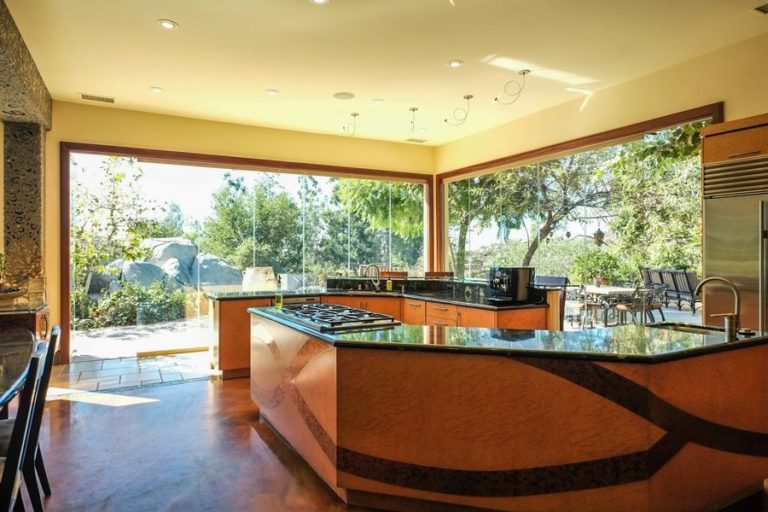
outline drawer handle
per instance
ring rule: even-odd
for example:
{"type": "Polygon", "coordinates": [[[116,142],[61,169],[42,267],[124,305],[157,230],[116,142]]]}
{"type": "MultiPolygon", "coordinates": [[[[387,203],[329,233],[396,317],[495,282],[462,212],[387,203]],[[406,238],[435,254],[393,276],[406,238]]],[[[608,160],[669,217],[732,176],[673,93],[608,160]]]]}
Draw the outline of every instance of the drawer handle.
{"type": "Polygon", "coordinates": [[[437,321],[433,321],[434,324],[437,325],[445,326],[448,324],[446,323],[437,321]]]}
{"type": "Polygon", "coordinates": [[[732,158],[747,157],[745,156],[759,155],[762,151],[758,149],[759,150],[753,150],[741,153],[732,154],[727,156],[730,160],[732,158]]]}
{"type": "Polygon", "coordinates": [[[449,309],[445,307],[433,307],[434,310],[441,311],[446,311],[449,309]]]}
{"type": "Polygon", "coordinates": [[[418,308],[422,307],[422,305],[420,304],[409,303],[408,305],[411,307],[418,308]]]}

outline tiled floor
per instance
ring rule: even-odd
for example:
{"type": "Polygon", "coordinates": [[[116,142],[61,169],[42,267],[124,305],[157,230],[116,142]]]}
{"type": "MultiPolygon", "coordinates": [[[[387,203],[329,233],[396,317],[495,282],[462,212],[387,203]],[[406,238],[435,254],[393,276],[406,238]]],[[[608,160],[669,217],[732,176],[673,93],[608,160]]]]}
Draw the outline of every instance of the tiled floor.
{"type": "Polygon", "coordinates": [[[145,357],[131,357],[111,359],[99,359],[85,360],[81,358],[71,364],[54,366],[51,381],[51,395],[55,395],[75,391],[101,391],[152,385],[198,379],[219,375],[221,373],[210,369],[210,357],[208,352],[194,352],[192,353],[145,357]]]}

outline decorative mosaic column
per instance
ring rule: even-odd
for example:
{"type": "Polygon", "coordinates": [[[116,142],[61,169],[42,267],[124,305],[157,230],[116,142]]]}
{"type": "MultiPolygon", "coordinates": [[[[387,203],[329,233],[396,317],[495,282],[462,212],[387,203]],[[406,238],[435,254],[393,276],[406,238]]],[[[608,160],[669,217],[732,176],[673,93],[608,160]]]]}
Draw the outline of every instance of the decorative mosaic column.
{"type": "Polygon", "coordinates": [[[4,122],[4,251],[9,267],[9,281],[13,280],[20,283],[32,278],[42,276],[43,240],[43,212],[44,128],[39,124],[26,123],[4,122]]]}

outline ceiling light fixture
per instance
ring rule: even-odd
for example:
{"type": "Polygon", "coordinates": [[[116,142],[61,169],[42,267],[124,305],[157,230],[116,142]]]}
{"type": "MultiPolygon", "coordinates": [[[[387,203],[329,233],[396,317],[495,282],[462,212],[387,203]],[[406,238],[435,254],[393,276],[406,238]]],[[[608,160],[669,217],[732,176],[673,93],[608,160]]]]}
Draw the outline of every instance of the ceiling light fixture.
{"type": "Polygon", "coordinates": [[[350,114],[351,120],[346,124],[342,126],[342,130],[349,136],[354,137],[356,133],[357,126],[357,122],[356,120],[359,115],[356,111],[350,114]]]}
{"type": "Polygon", "coordinates": [[[381,105],[385,103],[385,100],[382,98],[375,98],[371,101],[376,105],[381,105]]]}
{"type": "Polygon", "coordinates": [[[454,110],[452,115],[453,119],[451,121],[447,118],[443,119],[445,123],[450,124],[454,126],[459,126],[465,123],[468,117],[470,108],[470,100],[473,99],[473,95],[468,94],[463,96],[463,99],[467,101],[466,108],[459,107],[454,110]]]}
{"type": "Polygon", "coordinates": [[[279,92],[277,89],[273,89],[269,88],[271,89],[266,89],[266,94],[269,96],[276,96],[280,93],[279,92]]]}
{"type": "Polygon", "coordinates": [[[415,116],[418,109],[417,107],[410,107],[409,110],[412,114],[412,118],[410,122],[410,132],[414,134],[416,127],[415,116]]]}
{"type": "Polygon", "coordinates": [[[173,31],[177,29],[178,29],[179,25],[175,21],[168,19],[158,19],[157,22],[162,28],[168,31],[173,31]]]}
{"type": "Polygon", "coordinates": [[[512,79],[505,83],[503,92],[494,98],[494,102],[504,105],[510,105],[516,102],[522,94],[526,84],[526,76],[530,73],[530,69],[523,69],[517,73],[523,77],[520,81],[512,79]]]}
{"type": "Polygon", "coordinates": [[[160,87],[154,86],[153,86],[149,88],[150,91],[156,94],[160,94],[164,92],[164,89],[160,87]]]}
{"type": "Polygon", "coordinates": [[[333,95],[334,98],[341,100],[347,100],[352,99],[354,98],[354,94],[350,92],[338,92],[333,95]]]}
{"type": "Polygon", "coordinates": [[[462,60],[458,59],[452,59],[447,62],[448,67],[455,69],[460,67],[463,66],[464,62],[462,60]]]}

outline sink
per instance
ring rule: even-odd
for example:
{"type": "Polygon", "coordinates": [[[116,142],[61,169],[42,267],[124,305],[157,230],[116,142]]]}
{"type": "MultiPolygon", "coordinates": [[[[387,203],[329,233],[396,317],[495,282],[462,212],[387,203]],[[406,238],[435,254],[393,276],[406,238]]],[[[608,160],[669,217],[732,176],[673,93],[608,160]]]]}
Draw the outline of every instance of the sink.
{"type": "Polygon", "coordinates": [[[649,324],[646,327],[670,330],[681,332],[706,335],[713,334],[724,334],[724,328],[718,327],[696,325],[680,323],[662,322],[661,323],[649,324]]]}

